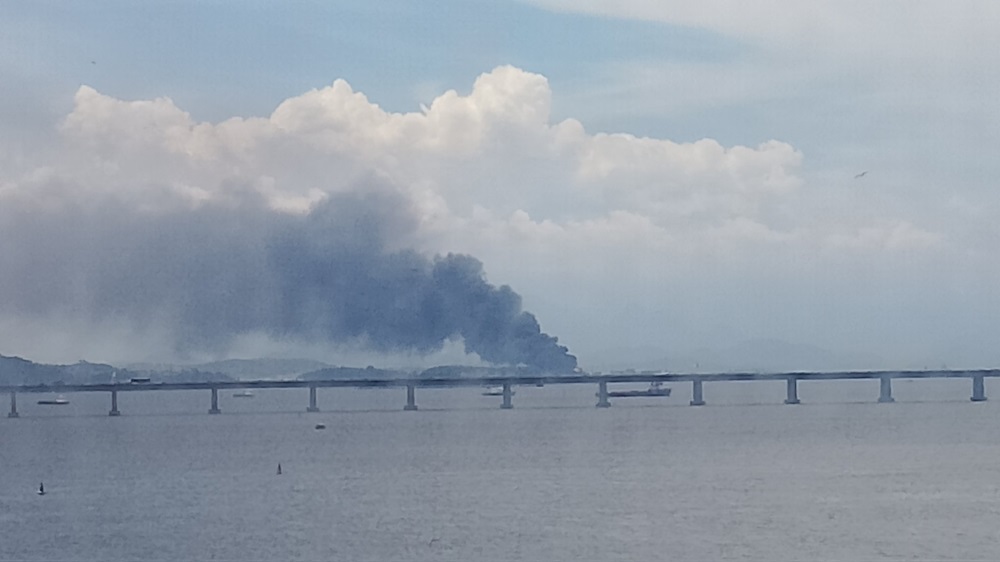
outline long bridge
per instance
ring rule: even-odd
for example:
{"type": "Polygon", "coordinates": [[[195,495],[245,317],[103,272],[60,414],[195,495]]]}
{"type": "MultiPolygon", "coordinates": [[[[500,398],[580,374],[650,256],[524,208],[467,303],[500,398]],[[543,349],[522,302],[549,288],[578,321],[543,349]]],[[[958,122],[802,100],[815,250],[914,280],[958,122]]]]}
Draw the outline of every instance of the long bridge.
{"type": "Polygon", "coordinates": [[[421,378],[318,380],[247,380],[216,382],[137,382],[119,383],[0,386],[0,393],[8,393],[10,397],[9,418],[18,418],[17,393],[49,393],[108,392],[111,400],[110,416],[120,416],[117,400],[119,392],[140,392],[182,390],[209,390],[211,394],[209,414],[219,414],[218,390],[309,388],[308,412],[318,412],[317,388],[406,388],[406,401],[403,410],[416,411],[416,388],[436,388],[502,386],[502,409],[512,409],[512,387],[535,385],[589,384],[597,386],[597,408],[610,408],[608,385],[616,383],[692,383],[691,406],[705,405],[703,384],[737,381],[786,381],[786,404],[799,404],[798,382],[842,380],[879,380],[879,403],[893,402],[891,382],[895,379],[921,379],[962,378],[971,380],[971,402],[986,401],[985,378],[1000,377],[1000,369],[984,370],[858,371],[817,372],[685,374],[654,372],[619,374],[579,374],[555,376],[520,376],[421,378]]]}

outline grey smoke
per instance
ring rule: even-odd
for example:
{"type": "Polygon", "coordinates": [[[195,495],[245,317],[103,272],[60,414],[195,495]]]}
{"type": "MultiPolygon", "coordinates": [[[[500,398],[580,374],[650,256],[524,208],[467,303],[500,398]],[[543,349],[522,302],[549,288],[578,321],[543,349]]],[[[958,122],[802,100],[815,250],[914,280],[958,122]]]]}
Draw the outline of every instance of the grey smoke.
{"type": "Polygon", "coordinates": [[[407,199],[388,189],[368,188],[361,194],[333,196],[304,216],[273,212],[255,195],[234,195],[223,203],[142,210],[117,198],[81,201],[69,197],[57,205],[5,204],[0,209],[0,311],[30,317],[65,317],[95,321],[123,319],[140,329],[166,326],[174,336],[175,350],[224,350],[236,335],[262,331],[274,337],[308,341],[354,342],[378,351],[436,352],[448,340],[461,336],[467,349],[490,363],[527,365],[551,372],[569,372],[577,361],[557,339],[542,332],[534,315],[522,310],[521,298],[509,287],[488,284],[481,262],[470,256],[457,254],[429,257],[406,247],[415,229],[407,199]]]}

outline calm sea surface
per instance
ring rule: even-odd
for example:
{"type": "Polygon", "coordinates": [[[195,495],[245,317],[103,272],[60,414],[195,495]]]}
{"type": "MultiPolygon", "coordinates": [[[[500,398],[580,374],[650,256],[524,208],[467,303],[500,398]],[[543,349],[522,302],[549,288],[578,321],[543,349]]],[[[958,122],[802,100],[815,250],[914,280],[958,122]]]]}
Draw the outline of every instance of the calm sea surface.
{"type": "Polygon", "coordinates": [[[107,394],[70,394],[70,406],[37,406],[38,395],[19,394],[20,419],[0,418],[0,560],[583,560],[1000,560],[1000,385],[989,403],[969,403],[969,381],[896,381],[894,404],[877,404],[878,381],[800,383],[801,406],[784,406],[784,383],[709,383],[705,388],[706,407],[689,407],[689,385],[675,385],[672,398],[614,400],[612,409],[595,409],[594,386],[518,388],[512,411],[498,410],[499,398],[480,396],[477,389],[417,391],[418,412],[402,412],[403,390],[319,390],[321,413],[306,414],[307,390],[262,390],[249,400],[220,392],[222,415],[208,416],[208,391],[124,393],[118,398],[122,417],[109,418],[107,394]],[[48,494],[34,493],[43,480],[48,494]]]}

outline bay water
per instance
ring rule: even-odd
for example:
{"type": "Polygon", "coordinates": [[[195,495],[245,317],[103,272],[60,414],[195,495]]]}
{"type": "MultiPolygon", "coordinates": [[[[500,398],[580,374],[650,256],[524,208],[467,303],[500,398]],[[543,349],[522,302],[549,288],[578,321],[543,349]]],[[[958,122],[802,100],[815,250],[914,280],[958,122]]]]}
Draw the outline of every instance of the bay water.
{"type": "Polygon", "coordinates": [[[258,390],[251,399],[220,392],[222,415],[208,415],[208,391],[132,392],[119,394],[120,417],[109,417],[110,398],[105,393],[69,393],[69,406],[36,405],[42,395],[18,394],[20,419],[0,418],[0,560],[985,560],[1000,559],[1000,400],[971,404],[968,380],[894,381],[895,404],[877,404],[878,381],[837,381],[800,383],[801,405],[783,405],[784,385],[779,382],[711,383],[705,385],[706,407],[689,407],[690,385],[675,385],[669,399],[613,399],[611,409],[594,408],[596,385],[517,387],[512,411],[498,409],[500,398],[481,396],[481,389],[417,389],[418,412],[404,412],[405,390],[319,389],[321,413],[306,413],[307,390],[258,390]],[[48,493],[35,494],[42,481],[48,493]]]}

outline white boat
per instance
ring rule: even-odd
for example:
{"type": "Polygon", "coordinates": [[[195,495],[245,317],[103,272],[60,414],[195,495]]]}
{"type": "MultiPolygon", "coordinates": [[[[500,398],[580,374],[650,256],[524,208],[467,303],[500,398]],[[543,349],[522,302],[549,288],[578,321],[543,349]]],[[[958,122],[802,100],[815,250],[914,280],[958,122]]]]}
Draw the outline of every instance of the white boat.
{"type": "Polygon", "coordinates": [[[241,390],[233,393],[233,397],[238,398],[253,398],[254,394],[251,390],[245,389],[246,390],[241,390]]]}
{"type": "MultiPolygon", "coordinates": [[[[488,386],[482,393],[483,396],[503,396],[503,386],[488,386]]],[[[512,396],[517,392],[511,389],[510,393],[512,396]]]]}
{"type": "Polygon", "coordinates": [[[64,395],[60,395],[54,399],[46,399],[38,400],[38,405],[68,405],[70,401],[63,396],[64,395]]]}

